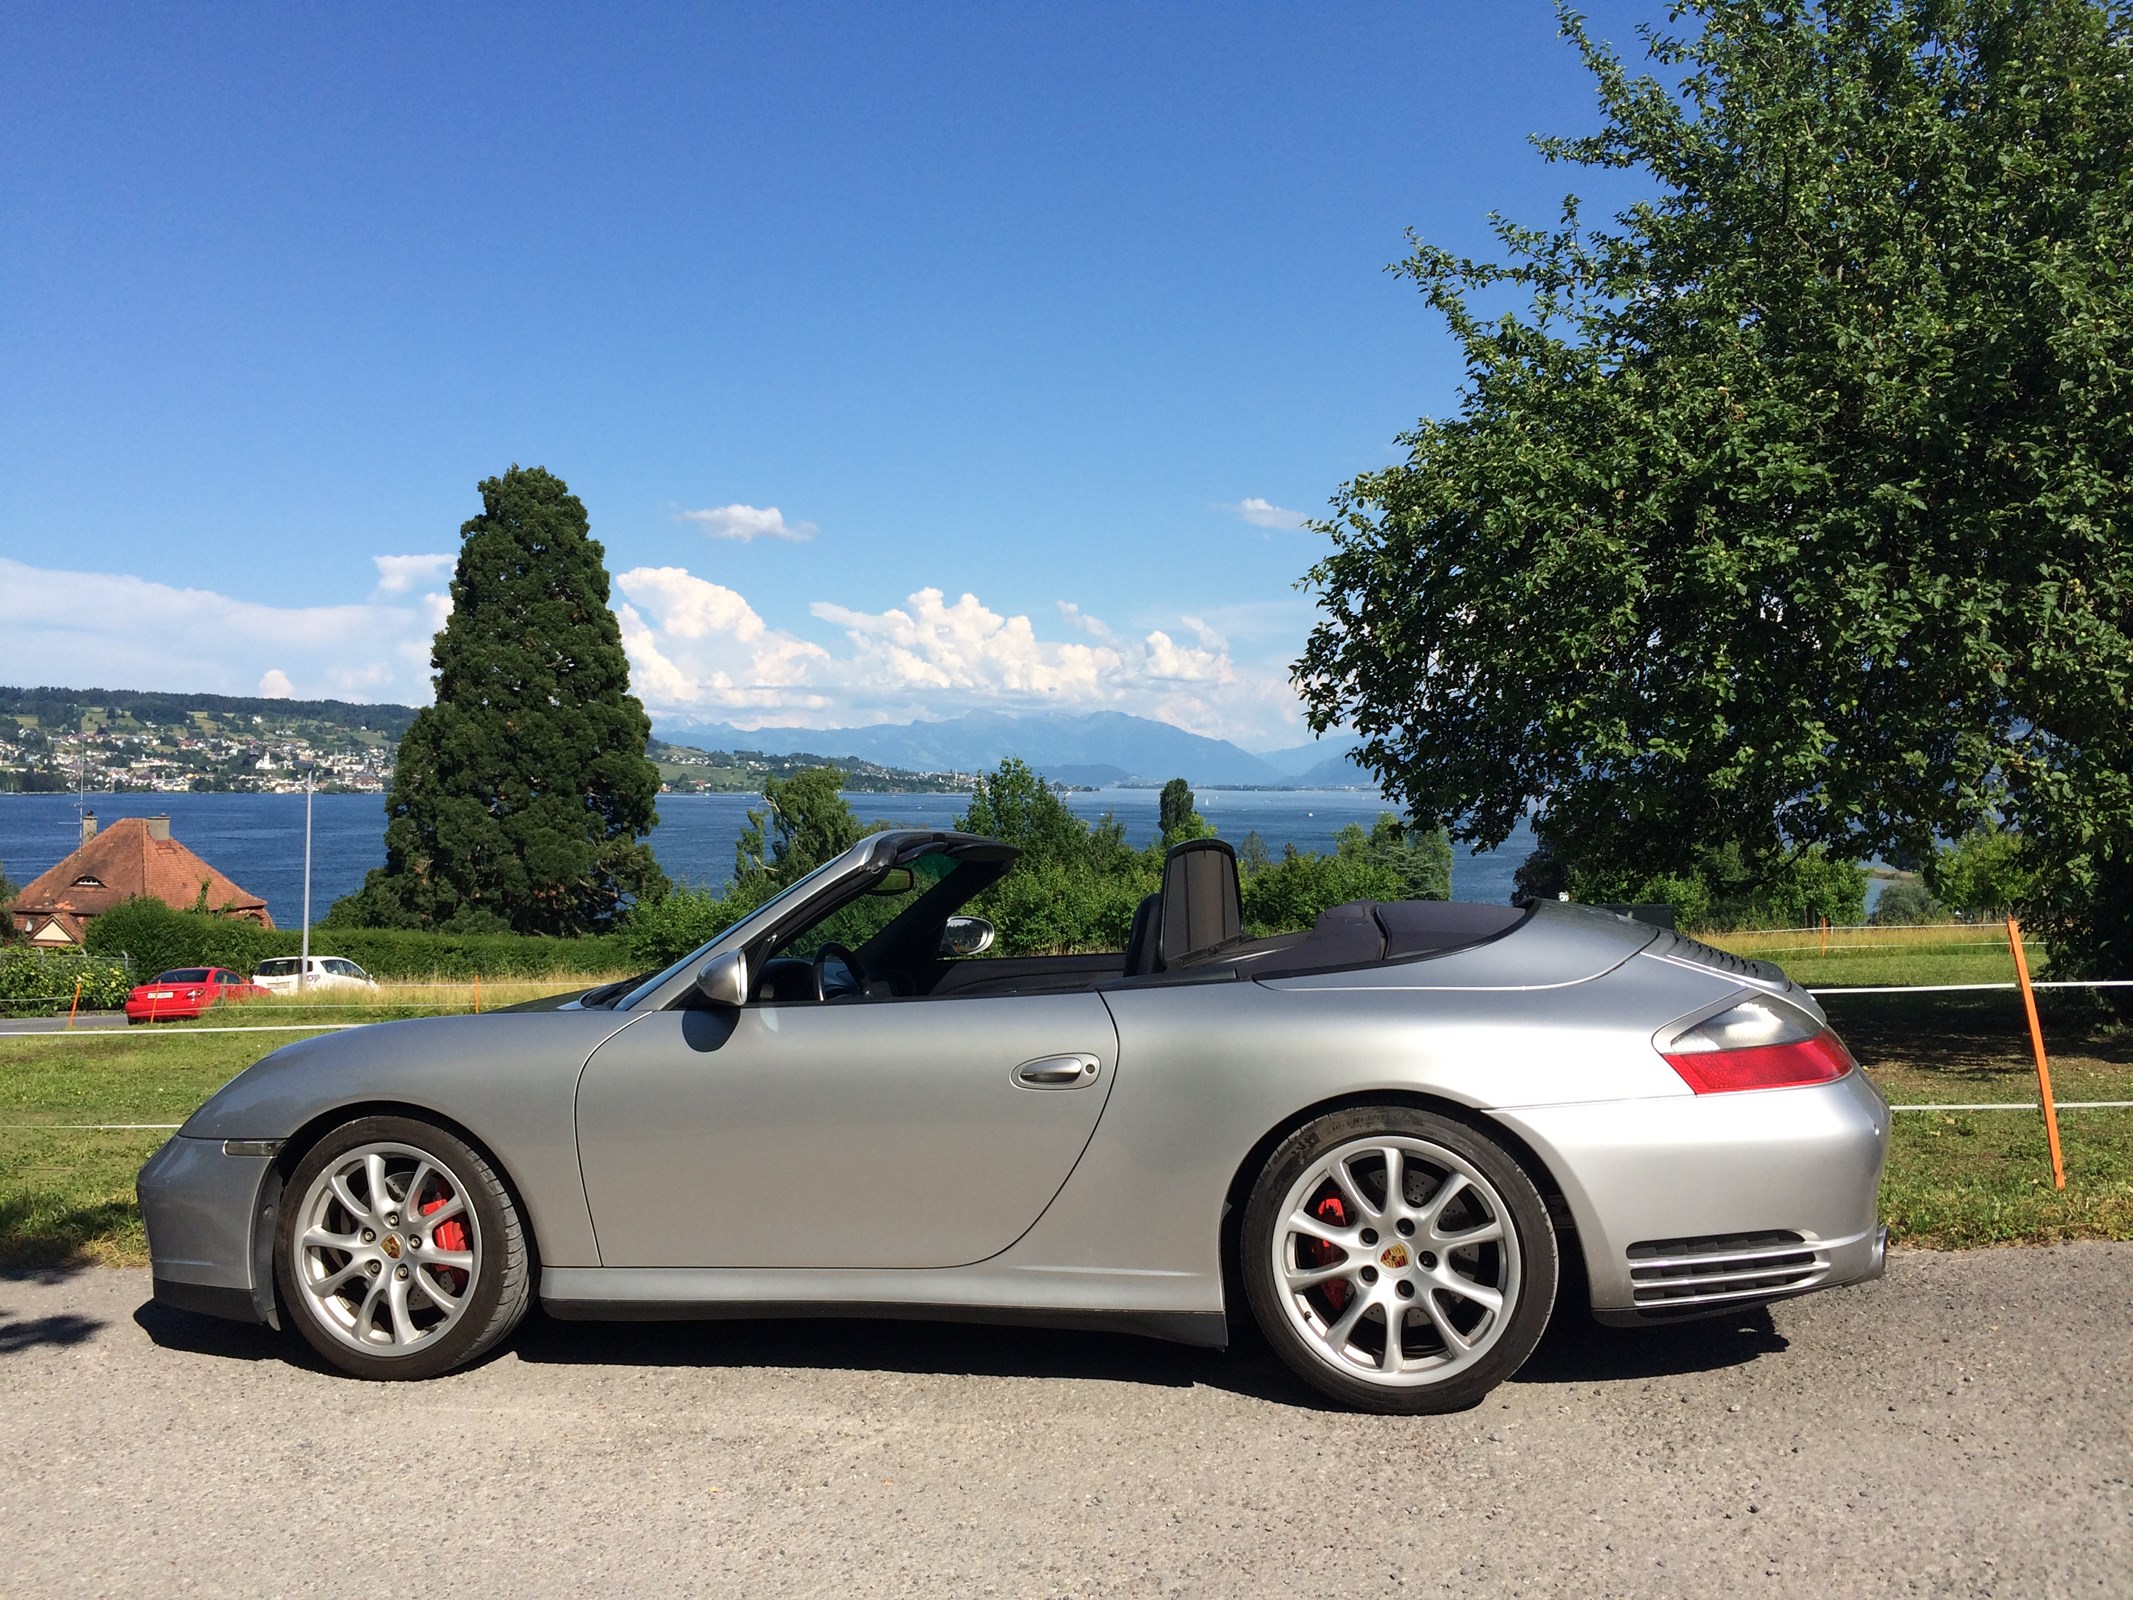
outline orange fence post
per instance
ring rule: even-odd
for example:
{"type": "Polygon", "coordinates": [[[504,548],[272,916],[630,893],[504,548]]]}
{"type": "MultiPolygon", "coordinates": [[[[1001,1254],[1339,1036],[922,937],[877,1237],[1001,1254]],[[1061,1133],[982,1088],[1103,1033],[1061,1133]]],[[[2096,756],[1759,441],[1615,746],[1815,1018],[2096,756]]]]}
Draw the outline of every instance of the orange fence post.
{"type": "Polygon", "coordinates": [[[1822,915],[1821,920],[1821,947],[1820,954],[1826,957],[1828,945],[1829,921],[1827,915],[1822,915]]]}
{"type": "Polygon", "coordinates": [[[2056,1190],[2065,1188],[2065,1178],[2056,1110],[2040,1023],[2018,922],[2013,916],[2007,922],[2010,947],[2024,1004],[2040,1089],[2040,1096],[2056,1190]]]}
{"type": "Polygon", "coordinates": [[[79,1001],[83,985],[83,980],[77,979],[70,1008],[68,1020],[66,1026],[69,1031],[73,1028],[78,1009],[79,1001]]]}
{"type": "Polygon", "coordinates": [[[475,1014],[479,1014],[481,1009],[480,996],[480,979],[477,971],[473,978],[473,1007],[475,1014]]]}

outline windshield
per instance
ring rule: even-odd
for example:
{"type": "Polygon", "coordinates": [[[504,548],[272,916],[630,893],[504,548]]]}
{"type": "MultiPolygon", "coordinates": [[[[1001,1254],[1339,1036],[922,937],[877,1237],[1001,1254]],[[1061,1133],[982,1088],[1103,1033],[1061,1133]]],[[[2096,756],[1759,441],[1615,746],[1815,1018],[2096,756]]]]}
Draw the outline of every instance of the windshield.
{"type": "Polygon", "coordinates": [[[614,1003],[614,1010],[627,1010],[679,973],[704,960],[707,952],[744,923],[773,912],[773,908],[780,908],[812,891],[820,881],[846,866],[852,853],[848,851],[823,864],[794,882],[763,905],[729,926],[685,956],[637,985],[625,996],[614,1003]]]}
{"type": "Polygon", "coordinates": [[[292,975],[298,970],[298,962],[294,959],[273,959],[262,962],[257,970],[257,977],[276,977],[292,975]]]}
{"type": "Polygon", "coordinates": [[[152,981],[165,984],[195,984],[206,983],[208,976],[208,970],[199,968],[168,970],[160,974],[152,981]]]}

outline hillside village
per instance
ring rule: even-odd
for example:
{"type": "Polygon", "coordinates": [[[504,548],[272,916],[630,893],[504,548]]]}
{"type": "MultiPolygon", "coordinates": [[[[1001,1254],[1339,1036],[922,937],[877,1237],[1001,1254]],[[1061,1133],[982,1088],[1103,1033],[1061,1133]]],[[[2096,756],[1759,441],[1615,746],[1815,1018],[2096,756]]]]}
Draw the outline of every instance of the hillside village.
{"type": "MultiPolygon", "coordinates": [[[[0,688],[0,792],[303,792],[307,767],[318,792],[383,793],[391,784],[398,741],[415,715],[413,707],[121,691],[0,688]]],[[[910,771],[878,762],[800,752],[714,751],[653,739],[646,752],[659,767],[664,793],[759,792],[764,780],[820,765],[840,766],[853,792],[966,792],[976,775],[965,771],[910,771]]]]}

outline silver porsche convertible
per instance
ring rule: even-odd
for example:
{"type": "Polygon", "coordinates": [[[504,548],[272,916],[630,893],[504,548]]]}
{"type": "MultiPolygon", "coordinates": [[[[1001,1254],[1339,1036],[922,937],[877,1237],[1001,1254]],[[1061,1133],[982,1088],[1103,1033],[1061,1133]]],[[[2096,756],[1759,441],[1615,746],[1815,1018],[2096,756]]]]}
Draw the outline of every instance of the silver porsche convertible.
{"type": "Polygon", "coordinates": [[[1886,1242],[1875,1207],[1890,1118],[1813,1000],[1775,969],[1606,912],[1564,904],[1349,903],[1299,935],[1246,937],[1234,853],[1218,840],[1178,846],[1120,953],[1003,958],[969,904],[1013,865],[1013,848],[968,834],[893,830],[868,837],[664,972],[511,1012],[394,1022],[307,1039],[273,1052],[216,1093],[146,1165],[138,1180],[159,1302],[294,1329],[330,1362],[366,1378],[425,1378],[467,1362],[506,1338],[535,1297],[555,1317],[907,1316],[1101,1326],[1220,1347],[1244,1308],[1295,1373],[1340,1404],[1381,1411],[1432,1412],[1470,1405],[1528,1358],[1552,1312],[1568,1251],[1602,1321],[1636,1323],[1722,1313],[1878,1275],[1886,1242]]]}

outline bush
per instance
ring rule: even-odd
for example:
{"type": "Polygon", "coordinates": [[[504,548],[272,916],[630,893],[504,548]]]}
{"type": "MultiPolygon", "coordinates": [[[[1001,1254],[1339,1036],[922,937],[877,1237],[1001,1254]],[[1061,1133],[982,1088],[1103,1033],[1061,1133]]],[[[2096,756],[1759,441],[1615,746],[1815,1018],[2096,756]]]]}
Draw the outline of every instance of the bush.
{"type": "Polygon", "coordinates": [[[0,1011],[11,1015],[63,1013],[72,1006],[76,981],[82,982],[80,1005],[86,1009],[110,1009],[122,1004],[135,979],[124,961],[71,952],[15,947],[0,951],[0,1011]]]}
{"type": "Polygon", "coordinates": [[[89,921],[84,942],[89,954],[130,957],[144,979],[164,970],[193,966],[223,966],[249,975],[266,955],[280,953],[276,934],[249,920],[216,915],[205,911],[180,911],[153,897],[139,897],[122,902],[89,921]]]}
{"type": "MultiPolygon", "coordinates": [[[[476,976],[528,977],[617,971],[629,966],[630,953],[621,935],[564,938],[504,933],[463,933],[321,926],[312,929],[311,952],[350,958],[377,978],[391,980],[464,979],[476,976]]],[[[302,944],[300,930],[268,930],[252,922],[195,911],[176,911],[159,900],[145,897],[124,902],[90,921],[85,943],[90,953],[130,956],[143,977],[175,967],[219,965],[250,975],[266,957],[296,955],[302,944]]]]}
{"type": "Polygon", "coordinates": [[[1915,878],[1906,877],[1891,881],[1883,889],[1872,916],[1874,924],[1890,926],[1912,926],[1945,920],[1947,909],[1922,882],[1915,878]]]}

